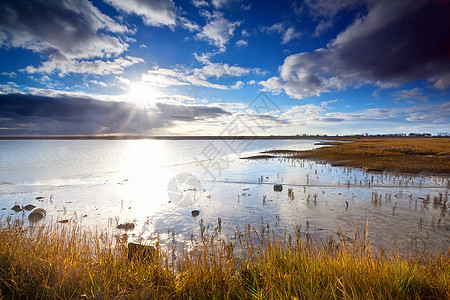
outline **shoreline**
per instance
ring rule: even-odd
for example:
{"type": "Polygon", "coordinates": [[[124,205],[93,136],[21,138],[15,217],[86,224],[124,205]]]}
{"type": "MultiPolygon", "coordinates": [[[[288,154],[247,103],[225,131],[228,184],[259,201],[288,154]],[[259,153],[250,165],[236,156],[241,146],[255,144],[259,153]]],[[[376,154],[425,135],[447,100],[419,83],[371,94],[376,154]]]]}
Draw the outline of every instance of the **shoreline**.
{"type": "MultiPolygon", "coordinates": [[[[153,136],[131,135],[107,135],[103,136],[87,135],[13,135],[9,136],[0,136],[0,140],[146,140],[144,139],[153,140],[253,140],[251,139],[260,140],[314,140],[318,139],[327,140],[341,140],[343,141],[348,140],[371,139],[400,139],[404,140],[411,139],[417,139],[418,137],[411,137],[381,136],[365,137],[357,135],[341,136],[314,135],[306,136],[300,135],[296,136],[288,135],[290,136],[281,135],[259,136],[234,136],[230,135],[216,136],[205,136],[165,135],[153,136]]],[[[421,138],[429,140],[438,139],[446,139],[450,141],[450,137],[436,137],[432,136],[430,137],[419,137],[421,138]]]]}

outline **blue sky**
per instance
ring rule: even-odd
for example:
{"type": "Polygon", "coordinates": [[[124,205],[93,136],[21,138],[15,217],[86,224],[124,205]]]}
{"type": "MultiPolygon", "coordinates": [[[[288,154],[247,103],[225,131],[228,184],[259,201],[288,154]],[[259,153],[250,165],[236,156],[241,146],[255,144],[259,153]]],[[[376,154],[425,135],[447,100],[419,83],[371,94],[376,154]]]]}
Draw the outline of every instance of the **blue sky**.
{"type": "Polygon", "coordinates": [[[218,135],[239,120],[239,134],[255,134],[262,135],[390,133],[429,132],[433,134],[450,131],[450,2],[437,0],[369,0],[297,1],[193,0],[189,1],[155,0],[40,0],[26,1],[0,0],[0,135],[35,134],[50,135],[159,134],[218,135]],[[262,91],[269,98],[258,97],[262,91]]]}

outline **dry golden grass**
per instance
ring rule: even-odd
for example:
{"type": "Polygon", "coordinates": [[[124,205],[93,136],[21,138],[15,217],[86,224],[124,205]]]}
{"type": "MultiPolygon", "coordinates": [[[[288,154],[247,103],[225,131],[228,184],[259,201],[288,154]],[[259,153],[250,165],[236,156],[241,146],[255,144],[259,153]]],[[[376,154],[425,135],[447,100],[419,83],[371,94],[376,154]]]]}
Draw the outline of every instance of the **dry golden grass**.
{"type": "Polygon", "coordinates": [[[353,244],[346,241],[330,241],[323,244],[299,237],[279,239],[251,228],[234,244],[229,242],[218,242],[212,239],[203,239],[193,250],[180,252],[174,264],[168,252],[160,249],[156,260],[145,263],[130,262],[127,258],[124,243],[114,238],[105,231],[95,233],[83,231],[78,227],[40,227],[24,229],[18,224],[0,223],[0,290],[4,298],[104,299],[331,299],[450,299],[450,250],[435,254],[409,255],[374,253],[366,239],[367,235],[358,235],[353,244]],[[242,255],[238,257],[235,249],[242,249],[242,255]]]}
{"type": "Polygon", "coordinates": [[[382,170],[413,173],[417,173],[421,172],[439,174],[450,174],[450,138],[362,138],[352,140],[352,142],[344,142],[337,144],[334,142],[328,147],[322,147],[315,150],[306,151],[286,152],[282,150],[268,151],[265,153],[276,153],[281,154],[286,153],[286,157],[297,158],[310,158],[325,161],[342,166],[359,167],[365,168],[369,170],[382,170]]]}

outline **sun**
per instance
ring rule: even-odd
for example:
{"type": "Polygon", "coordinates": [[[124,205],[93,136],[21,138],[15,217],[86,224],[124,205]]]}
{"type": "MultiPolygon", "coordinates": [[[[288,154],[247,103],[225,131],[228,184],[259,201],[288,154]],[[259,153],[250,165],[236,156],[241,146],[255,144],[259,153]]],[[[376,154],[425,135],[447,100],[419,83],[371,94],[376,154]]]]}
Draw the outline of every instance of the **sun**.
{"type": "Polygon", "coordinates": [[[157,96],[159,92],[156,88],[145,84],[139,83],[131,83],[128,89],[127,95],[130,101],[135,103],[144,105],[145,104],[152,104],[156,102],[157,96]]]}

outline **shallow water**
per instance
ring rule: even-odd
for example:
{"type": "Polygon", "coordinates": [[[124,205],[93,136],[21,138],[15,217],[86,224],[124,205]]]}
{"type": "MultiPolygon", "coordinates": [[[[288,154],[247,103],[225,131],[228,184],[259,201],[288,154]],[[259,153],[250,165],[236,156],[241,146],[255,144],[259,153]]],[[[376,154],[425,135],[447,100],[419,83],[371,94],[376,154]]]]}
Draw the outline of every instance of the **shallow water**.
{"type": "MultiPolygon", "coordinates": [[[[448,199],[449,177],[422,176],[414,177],[383,173],[368,173],[357,169],[336,167],[307,160],[272,159],[254,160],[239,159],[263,150],[280,149],[304,150],[314,148],[317,140],[178,141],[146,140],[38,140],[18,141],[0,141],[0,208],[1,218],[26,219],[29,212],[12,212],[11,207],[16,204],[23,206],[30,204],[47,209],[47,215],[42,222],[53,223],[63,220],[91,227],[115,226],[126,221],[136,223],[135,229],[128,232],[130,240],[152,241],[157,234],[162,242],[197,240],[201,234],[214,235],[219,239],[227,237],[232,239],[237,229],[243,230],[247,223],[258,228],[267,227],[281,237],[298,231],[303,235],[314,234],[319,239],[338,236],[341,231],[349,240],[354,238],[356,223],[360,231],[364,231],[368,220],[370,241],[374,246],[392,250],[395,246],[402,251],[413,250],[446,250],[450,246],[448,214],[441,203],[448,199]],[[282,192],[273,191],[274,184],[283,184],[282,192]],[[196,218],[190,214],[194,209],[200,212],[196,218]],[[187,178],[191,179],[182,187],[182,182],[187,178]],[[218,217],[222,222],[219,230],[218,217]],[[289,188],[293,194],[288,195],[289,188]]],[[[116,230],[119,235],[123,230],[116,230]]]]}

